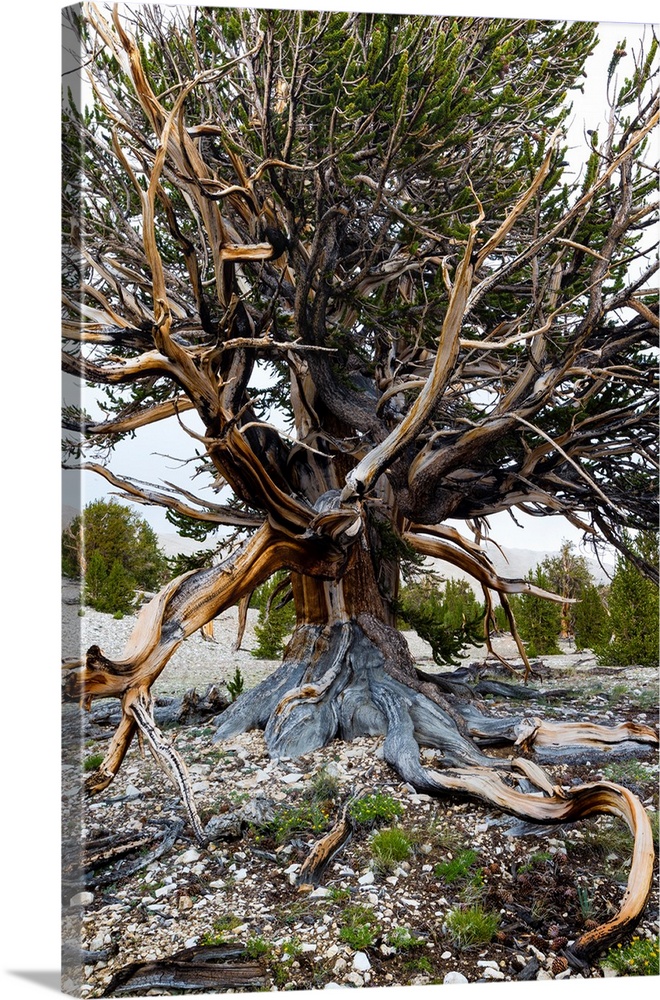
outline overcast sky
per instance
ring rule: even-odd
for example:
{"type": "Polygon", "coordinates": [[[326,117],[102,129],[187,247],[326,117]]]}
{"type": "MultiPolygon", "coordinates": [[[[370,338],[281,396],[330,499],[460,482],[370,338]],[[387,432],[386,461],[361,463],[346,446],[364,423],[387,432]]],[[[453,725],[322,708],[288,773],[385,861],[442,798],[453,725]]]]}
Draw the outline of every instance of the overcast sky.
{"type": "MultiPolygon", "coordinates": [[[[190,465],[184,463],[194,453],[195,443],[182,429],[175,418],[163,423],[141,429],[135,438],[125,441],[115,449],[111,465],[114,473],[154,483],[165,480],[190,487],[190,465]]],[[[569,159],[577,171],[584,160],[586,130],[598,128],[606,117],[605,78],[612,51],[620,40],[626,37],[629,53],[644,34],[645,28],[639,25],[601,22],[599,29],[600,43],[587,65],[587,77],[584,96],[577,93],[572,94],[574,107],[568,132],[569,159]]],[[[491,518],[492,535],[500,544],[542,551],[558,548],[564,537],[580,545],[582,533],[562,518],[532,518],[516,514],[516,520],[507,513],[491,518]]],[[[91,473],[83,473],[80,481],[82,505],[101,497],[107,497],[117,492],[100,477],[91,473]]],[[[139,511],[159,533],[171,533],[174,529],[166,519],[164,509],[137,505],[139,511]]],[[[77,474],[65,472],[63,483],[63,502],[76,507],[77,474]]],[[[203,427],[194,414],[185,413],[182,421],[199,433],[203,427]]],[[[623,78],[630,57],[619,65],[618,75],[623,78]]],[[[209,490],[201,498],[214,499],[209,490]]]]}

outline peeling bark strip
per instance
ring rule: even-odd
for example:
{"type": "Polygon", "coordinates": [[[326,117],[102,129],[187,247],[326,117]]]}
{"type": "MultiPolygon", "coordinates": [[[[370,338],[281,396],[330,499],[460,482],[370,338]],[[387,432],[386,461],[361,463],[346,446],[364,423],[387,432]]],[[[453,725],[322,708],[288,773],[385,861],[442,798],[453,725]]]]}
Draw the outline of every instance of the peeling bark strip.
{"type": "Polygon", "coordinates": [[[150,705],[145,705],[141,700],[137,699],[130,704],[129,711],[135,719],[140,731],[146,738],[158,762],[173,779],[179,790],[188,815],[189,822],[199,843],[204,844],[207,838],[196,808],[192,786],[185,763],[169,741],[165,739],[156,726],[153,717],[150,705]]]}

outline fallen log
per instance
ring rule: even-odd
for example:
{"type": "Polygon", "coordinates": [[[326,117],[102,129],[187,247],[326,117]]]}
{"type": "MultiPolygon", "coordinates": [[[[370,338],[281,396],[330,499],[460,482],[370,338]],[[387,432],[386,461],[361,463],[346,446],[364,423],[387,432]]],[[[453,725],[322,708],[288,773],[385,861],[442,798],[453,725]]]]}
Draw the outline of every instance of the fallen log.
{"type": "Polygon", "coordinates": [[[102,995],[103,997],[126,995],[148,990],[231,990],[240,989],[253,990],[263,988],[265,984],[264,967],[257,961],[251,960],[240,962],[233,960],[245,954],[245,945],[225,945],[221,946],[201,946],[181,951],[164,960],[131,963],[115,974],[102,995]]]}
{"type": "MultiPolygon", "coordinates": [[[[179,697],[155,697],[153,714],[156,724],[161,727],[177,724],[182,725],[195,725],[205,722],[221,713],[230,703],[228,696],[218,685],[210,684],[203,694],[192,688],[179,697]]],[[[98,703],[91,708],[88,719],[90,723],[99,726],[115,727],[119,724],[122,714],[121,706],[116,701],[107,700],[98,703]]]]}

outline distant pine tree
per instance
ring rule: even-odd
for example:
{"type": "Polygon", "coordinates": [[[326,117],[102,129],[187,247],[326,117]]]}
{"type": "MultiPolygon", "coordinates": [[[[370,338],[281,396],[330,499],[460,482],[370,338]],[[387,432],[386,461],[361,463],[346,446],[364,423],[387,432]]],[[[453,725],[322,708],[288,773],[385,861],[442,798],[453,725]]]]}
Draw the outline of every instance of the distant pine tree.
{"type": "MultiPolygon", "coordinates": [[[[657,586],[641,574],[631,560],[619,556],[608,597],[609,621],[611,640],[598,646],[596,650],[600,663],[615,665],[640,665],[657,668],[660,651],[658,619],[659,605],[659,592],[657,586]]],[[[647,561],[658,563],[658,538],[656,532],[640,532],[636,539],[630,539],[629,544],[631,551],[647,561]]]]}
{"type": "MultiPolygon", "coordinates": [[[[562,605],[529,595],[522,595],[511,600],[511,604],[521,638],[525,642],[529,656],[555,655],[561,652],[558,642],[562,627],[562,605]]],[[[548,575],[541,566],[537,566],[530,579],[532,583],[545,590],[552,590],[548,575]]]]}

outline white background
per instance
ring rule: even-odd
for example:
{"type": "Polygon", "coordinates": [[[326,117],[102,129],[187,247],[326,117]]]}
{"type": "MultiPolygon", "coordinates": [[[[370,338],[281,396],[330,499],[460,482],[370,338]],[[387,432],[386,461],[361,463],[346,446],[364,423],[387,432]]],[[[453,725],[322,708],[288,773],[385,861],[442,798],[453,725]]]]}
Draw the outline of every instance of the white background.
{"type": "MultiPolygon", "coordinates": [[[[2,43],[2,188],[3,308],[0,314],[5,376],[0,395],[3,409],[2,572],[2,719],[2,911],[0,987],[7,1000],[42,997],[59,989],[59,469],[59,368],[58,361],[60,4],[51,0],[14,0],[4,6],[0,24],[2,43]]],[[[618,5],[572,0],[549,0],[425,3],[414,1],[354,3],[319,3],[322,7],[469,15],[589,19],[623,16],[629,21],[648,22],[658,15],[655,3],[637,0],[618,5]]],[[[657,979],[533,984],[534,999],[585,996],[602,998],[630,990],[643,997],[655,993],[657,979]]],[[[500,996],[527,997],[528,983],[490,988],[500,996]]],[[[400,1000],[401,990],[378,991],[384,1000],[400,1000]]],[[[473,994],[473,987],[458,987],[457,1000],[473,994]]],[[[318,6],[264,1],[261,6],[318,6]]],[[[431,997],[434,986],[415,991],[431,997]]]]}

